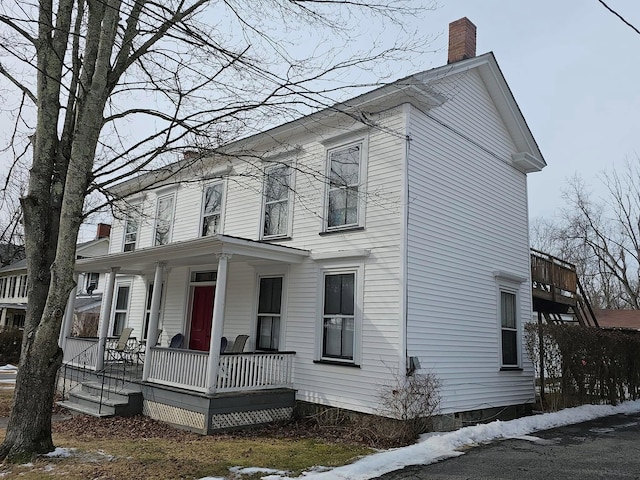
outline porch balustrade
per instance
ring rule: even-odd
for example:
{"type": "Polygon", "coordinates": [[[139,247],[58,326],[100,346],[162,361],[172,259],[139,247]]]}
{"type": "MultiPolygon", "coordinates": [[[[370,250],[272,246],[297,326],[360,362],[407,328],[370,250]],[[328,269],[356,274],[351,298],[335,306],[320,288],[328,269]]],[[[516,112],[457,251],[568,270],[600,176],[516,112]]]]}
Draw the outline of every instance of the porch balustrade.
{"type": "Polygon", "coordinates": [[[220,355],[220,365],[217,380],[216,391],[220,392],[265,389],[292,387],[292,373],[294,352],[271,352],[269,353],[249,353],[220,355]]]}
{"type": "MultiPolygon", "coordinates": [[[[274,352],[272,353],[249,353],[221,355],[216,386],[216,392],[224,392],[288,387],[292,385],[293,352],[274,352]]],[[[162,348],[151,348],[151,358],[146,361],[151,361],[148,381],[181,388],[205,392],[206,386],[208,352],[162,348]]]]}
{"type": "Polygon", "coordinates": [[[155,347],[150,350],[150,358],[145,359],[145,362],[150,362],[150,371],[148,381],[150,382],[205,392],[206,388],[207,370],[208,352],[203,352],[190,350],[174,349],[155,347]]]}
{"type": "Polygon", "coordinates": [[[77,367],[89,368],[95,370],[97,361],[98,349],[98,338],[93,338],[67,337],[65,343],[63,355],[63,363],[77,367]]]}
{"type": "MultiPolygon", "coordinates": [[[[224,354],[220,356],[218,374],[215,387],[216,392],[225,392],[292,387],[293,358],[296,352],[260,352],[250,353],[224,354]]],[[[202,392],[207,392],[207,372],[208,352],[170,348],[152,347],[150,351],[150,356],[144,360],[149,363],[150,372],[148,382],[155,383],[202,392]]],[[[98,351],[98,339],[87,338],[67,337],[64,353],[64,364],[95,369],[98,351]]]]}

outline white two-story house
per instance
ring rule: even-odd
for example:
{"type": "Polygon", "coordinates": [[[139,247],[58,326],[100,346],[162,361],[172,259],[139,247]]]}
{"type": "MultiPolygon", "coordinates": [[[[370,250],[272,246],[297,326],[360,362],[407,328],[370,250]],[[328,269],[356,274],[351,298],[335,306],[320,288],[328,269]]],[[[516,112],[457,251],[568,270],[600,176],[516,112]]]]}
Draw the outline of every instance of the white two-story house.
{"type": "Polygon", "coordinates": [[[487,412],[534,402],[533,368],[523,348],[523,324],[532,318],[528,231],[527,174],[541,170],[546,164],[492,53],[475,56],[475,26],[465,18],[451,24],[449,64],[396,81],[331,108],[228,145],[224,156],[210,155],[195,163],[190,153],[179,176],[163,181],[160,171],[122,183],[112,192],[125,199],[128,216],[113,225],[109,256],[78,261],[77,270],[110,273],[103,304],[101,336],[118,335],[126,325],[138,339],[160,337],[159,347],[146,342],[142,378],[143,410],[146,415],[202,431],[289,416],[291,404],[284,407],[268,392],[288,390],[295,401],[379,414],[378,391],[396,376],[432,372],[441,381],[441,413],[487,412]],[[220,352],[225,339],[231,344],[238,335],[249,336],[242,353],[220,352]],[[167,348],[178,333],[185,338],[180,348],[167,348]]]}

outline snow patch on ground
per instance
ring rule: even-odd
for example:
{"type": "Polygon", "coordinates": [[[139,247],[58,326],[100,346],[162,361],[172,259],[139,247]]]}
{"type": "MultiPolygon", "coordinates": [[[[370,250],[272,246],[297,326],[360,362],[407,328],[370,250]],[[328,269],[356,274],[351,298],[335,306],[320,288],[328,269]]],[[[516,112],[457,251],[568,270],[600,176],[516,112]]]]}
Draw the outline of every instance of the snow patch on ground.
{"type": "Polygon", "coordinates": [[[44,457],[55,458],[66,458],[70,457],[74,454],[75,448],[69,448],[71,449],[66,448],[56,447],[54,451],[52,452],[47,453],[43,455],[44,457]]]}
{"type": "MultiPolygon", "coordinates": [[[[464,454],[459,449],[466,447],[501,439],[522,437],[537,438],[528,435],[533,432],[578,423],[610,415],[640,412],[640,401],[622,403],[618,406],[600,405],[588,405],[567,409],[557,412],[527,417],[509,421],[499,421],[467,427],[452,432],[424,435],[417,444],[401,448],[381,452],[362,458],[352,464],[321,472],[316,470],[304,472],[300,479],[309,480],[368,480],[386,473],[412,465],[428,464],[464,454]]],[[[291,480],[291,477],[279,474],[262,477],[266,480],[291,480]]]]}
{"type": "Polygon", "coordinates": [[[232,473],[238,475],[250,475],[258,473],[270,474],[266,477],[261,477],[264,479],[268,479],[274,474],[278,476],[274,478],[281,478],[280,475],[286,475],[287,472],[279,470],[267,468],[253,467],[232,467],[228,469],[232,473]]]}

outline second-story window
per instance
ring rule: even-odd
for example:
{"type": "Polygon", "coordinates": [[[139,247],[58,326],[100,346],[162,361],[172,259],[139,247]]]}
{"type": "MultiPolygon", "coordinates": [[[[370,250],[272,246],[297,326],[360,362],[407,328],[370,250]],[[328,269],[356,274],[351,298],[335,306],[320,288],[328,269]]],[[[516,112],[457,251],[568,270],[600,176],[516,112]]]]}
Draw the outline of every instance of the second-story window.
{"type": "Polygon", "coordinates": [[[89,272],[85,274],[85,291],[90,295],[97,289],[99,282],[99,272],[89,272]]]}
{"type": "Polygon", "coordinates": [[[265,174],[263,214],[263,238],[280,237],[289,235],[290,190],[291,168],[287,165],[277,165],[266,169],[265,174]]]}
{"type": "Polygon", "coordinates": [[[16,296],[17,278],[16,276],[11,276],[9,280],[9,288],[8,295],[6,295],[10,298],[14,298],[16,296]]]}
{"type": "Polygon", "coordinates": [[[126,252],[135,250],[137,241],[139,224],[137,215],[133,214],[128,214],[125,223],[125,229],[123,245],[123,251],[126,252]]]}
{"type": "Polygon", "coordinates": [[[171,240],[175,194],[171,194],[158,197],[157,204],[154,241],[154,245],[167,245],[171,240]]]}
{"type": "Polygon", "coordinates": [[[21,277],[20,275],[19,291],[18,296],[21,297],[25,297],[27,296],[27,292],[28,276],[26,275],[22,275],[21,277]]]}
{"type": "Polygon", "coordinates": [[[330,230],[358,226],[362,215],[359,211],[363,143],[359,142],[329,150],[328,155],[329,171],[326,228],[330,230]]]}
{"type": "Polygon", "coordinates": [[[201,236],[206,236],[215,234],[221,232],[222,212],[222,206],[224,187],[224,183],[220,182],[206,187],[204,191],[203,206],[202,219],[201,236]]]}

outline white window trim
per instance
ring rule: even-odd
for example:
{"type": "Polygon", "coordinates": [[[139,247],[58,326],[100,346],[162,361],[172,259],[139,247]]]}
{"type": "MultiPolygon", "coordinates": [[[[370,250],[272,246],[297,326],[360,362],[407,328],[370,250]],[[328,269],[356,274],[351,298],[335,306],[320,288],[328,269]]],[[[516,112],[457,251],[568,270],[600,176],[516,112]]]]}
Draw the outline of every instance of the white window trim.
{"type": "Polygon", "coordinates": [[[224,231],[224,226],[226,206],[227,182],[223,179],[219,179],[215,180],[213,179],[204,185],[202,192],[200,218],[197,235],[197,239],[203,237],[202,231],[204,224],[205,198],[207,188],[217,185],[222,185],[220,212],[219,231],[216,233],[222,234],[224,231]]]}
{"type": "MultiPolygon", "coordinates": [[[[154,278],[152,277],[145,282],[145,299],[142,322],[141,325],[141,339],[147,339],[147,333],[145,330],[146,318],[148,312],[149,314],[151,309],[147,310],[147,304],[152,302],[149,296],[149,286],[154,284],[154,278]]],[[[166,293],[165,288],[166,290],[165,280],[163,279],[161,283],[161,299],[159,307],[158,318],[158,329],[162,328],[163,315],[166,293]]]]}
{"type": "Polygon", "coordinates": [[[368,134],[360,137],[356,137],[352,140],[334,144],[326,144],[325,157],[325,186],[323,212],[323,232],[331,232],[365,227],[366,209],[368,160],[369,152],[368,146],[369,142],[368,134]],[[353,224],[329,227],[329,207],[330,175],[331,171],[330,152],[352,146],[361,144],[361,155],[359,169],[358,200],[357,213],[357,222],[353,224]]]}
{"type": "Polygon", "coordinates": [[[175,214],[177,199],[176,191],[174,190],[172,191],[163,191],[157,193],[155,210],[154,223],[152,234],[152,242],[153,246],[163,246],[156,243],[156,231],[158,220],[158,209],[159,203],[161,199],[169,197],[173,197],[173,201],[171,213],[171,217],[168,235],[168,241],[165,245],[172,243],[173,239],[172,240],[173,229],[175,221],[175,214]]]}
{"type": "Polygon", "coordinates": [[[351,264],[342,264],[333,263],[325,263],[318,271],[317,290],[315,360],[321,363],[341,364],[353,366],[360,366],[362,359],[362,355],[364,288],[364,263],[351,264]],[[354,335],[353,360],[335,358],[333,357],[323,357],[324,315],[324,302],[325,284],[324,280],[326,275],[344,274],[355,273],[354,302],[354,335]]]}
{"type": "MultiPolygon", "coordinates": [[[[255,283],[253,313],[250,325],[251,330],[255,335],[255,343],[254,348],[257,348],[258,340],[258,332],[257,328],[258,322],[258,316],[260,285],[261,278],[267,278],[282,277],[282,289],[279,338],[279,346],[278,351],[285,351],[286,345],[285,346],[287,318],[288,296],[288,269],[284,270],[280,269],[268,269],[262,269],[257,273],[255,283]]],[[[251,334],[250,338],[254,336],[251,334]]]]}
{"type": "Polygon", "coordinates": [[[518,283],[511,281],[505,277],[499,277],[497,286],[496,307],[497,305],[498,349],[498,362],[499,368],[505,370],[522,368],[522,336],[523,322],[521,310],[520,288],[518,283]],[[502,305],[501,296],[503,292],[515,295],[516,350],[517,364],[503,364],[502,339],[502,314],[501,307],[502,305]]]}
{"type": "Polygon", "coordinates": [[[117,312],[118,312],[116,308],[118,295],[118,291],[120,287],[129,287],[129,290],[127,300],[127,308],[125,312],[125,321],[122,328],[126,328],[128,326],[130,310],[131,306],[131,302],[133,286],[133,282],[129,281],[124,282],[116,282],[114,289],[114,293],[112,301],[112,305],[110,322],[109,329],[109,336],[111,336],[113,329],[115,325],[115,317],[117,312]]]}
{"type": "MultiPolygon", "coordinates": [[[[133,251],[137,250],[140,236],[141,226],[141,216],[138,212],[139,207],[135,206],[131,208],[135,211],[131,214],[127,213],[123,225],[122,242],[122,246],[121,251],[125,253],[125,249],[127,230],[127,226],[129,222],[129,218],[135,218],[137,222],[136,239],[135,239],[133,251]]],[[[155,223],[154,225],[154,242],[155,240],[155,223]]]]}
{"type": "Polygon", "coordinates": [[[262,188],[261,208],[261,212],[259,228],[259,236],[258,238],[266,240],[289,238],[292,236],[294,200],[293,192],[295,188],[295,170],[293,162],[281,161],[265,167],[264,172],[262,188]],[[269,170],[285,166],[289,169],[289,187],[287,199],[288,206],[287,217],[287,230],[284,234],[272,235],[264,235],[264,225],[266,213],[266,181],[269,170]]]}

